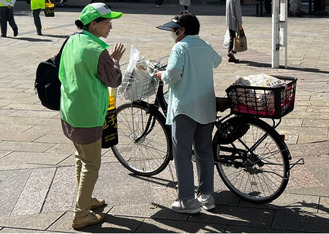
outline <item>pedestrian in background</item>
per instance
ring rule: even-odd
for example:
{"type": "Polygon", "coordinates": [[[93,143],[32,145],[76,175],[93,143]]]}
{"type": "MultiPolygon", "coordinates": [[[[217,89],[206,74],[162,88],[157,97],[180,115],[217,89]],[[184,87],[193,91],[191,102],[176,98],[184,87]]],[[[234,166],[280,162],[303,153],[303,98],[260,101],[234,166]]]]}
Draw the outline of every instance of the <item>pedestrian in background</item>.
{"type": "Polygon", "coordinates": [[[115,44],[114,48],[110,52],[106,49],[110,48],[100,37],[107,38],[112,28],[112,19],[116,19],[121,17],[123,13],[111,11],[104,3],[93,3],[86,6],[82,11],[78,20],[75,21],[76,26],[83,31],[70,37],[63,50],[60,63],[59,76],[61,83],[61,103],[60,107],[61,121],[64,135],[72,141],[76,149],[75,158],[75,166],[78,191],[72,224],[73,229],[78,229],[83,227],[101,222],[105,217],[101,214],[96,214],[90,210],[101,207],[105,204],[105,199],[97,199],[92,196],[95,184],[96,184],[101,163],[101,140],[103,131],[103,127],[108,107],[108,87],[117,87],[121,84],[122,78],[119,62],[125,50],[122,44],[115,44]]]}
{"type": "Polygon", "coordinates": [[[164,0],[155,0],[156,6],[158,8],[160,8],[162,5],[164,0]]]}
{"type": "Polygon", "coordinates": [[[188,12],[188,9],[191,4],[191,0],[179,0],[179,4],[183,6],[185,11],[188,12]]]}
{"type": "Polygon", "coordinates": [[[8,20],[9,24],[13,30],[13,34],[15,38],[18,34],[18,28],[16,24],[14,19],[14,15],[13,11],[16,0],[0,0],[0,11],[1,29],[1,37],[6,37],[7,35],[7,22],[8,20]]]}
{"type": "Polygon", "coordinates": [[[177,15],[169,22],[156,28],[164,30],[171,31],[171,35],[175,42],[168,60],[166,71],[157,73],[156,77],[160,80],[169,85],[169,98],[166,124],[171,125],[172,133],[172,144],[178,183],[178,200],[172,204],[172,208],[175,212],[192,214],[200,212],[200,206],[207,210],[215,208],[215,201],[212,195],[214,191],[214,166],[212,144],[212,133],[213,127],[216,117],[216,100],[214,88],[213,73],[213,69],[219,66],[222,60],[221,55],[216,52],[209,43],[206,42],[199,37],[200,24],[196,16],[191,13],[186,12],[182,12],[177,15]],[[192,157],[192,144],[194,147],[194,151],[199,179],[197,194],[195,197],[192,157]]]}
{"type": "Polygon", "coordinates": [[[228,62],[235,62],[235,63],[239,62],[239,60],[235,58],[236,51],[233,50],[233,46],[234,40],[238,31],[243,29],[242,24],[242,16],[241,9],[240,0],[226,0],[226,19],[227,27],[229,30],[230,39],[229,43],[228,52],[227,56],[229,57],[228,62]]]}
{"type": "Polygon", "coordinates": [[[31,0],[30,3],[33,16],[34,20],[34,23],[36,27],[37,33],[37,35],[42,35],[42,26],[40,16],[40,12],[45,9],[45,0],[31,0]]]}

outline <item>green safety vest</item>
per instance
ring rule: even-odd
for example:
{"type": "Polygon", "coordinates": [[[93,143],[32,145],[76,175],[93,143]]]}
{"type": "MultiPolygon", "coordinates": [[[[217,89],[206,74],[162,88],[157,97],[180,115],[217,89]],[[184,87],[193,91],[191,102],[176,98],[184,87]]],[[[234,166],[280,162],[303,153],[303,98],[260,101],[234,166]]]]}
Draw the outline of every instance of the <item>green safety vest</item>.
{"type": "MultiPolygon", "coordinates": [[[[2,4],[0,1],[0,7],[5,6],[6,6],[8,5],[2,4]]],[[[10,0],[4,0],[9,3],[12,1],[10,0]]],[[[13,6],[14,6],[14,5],[13,4],[13,6]]]]}
{"type": "Polygon", "coordinates": [[[109,47],[105,42],[93,35],[87,31],[83,31],[83,33],[71,36],[63,50],[60,63],[59,76],[61,83],[61,101],[60,108],[61,118],[72,126],[79,128],[87,128],[103,126],[108,108],[108,87],[97,77],[97,71],[99,58],[102,52],[109,47]]]}
{"type": "Polygon", "coordinates": [[[41,9],[45,9],[45,0],[31,0],[30,3],[31,6],[31,10],[41,9]]]}

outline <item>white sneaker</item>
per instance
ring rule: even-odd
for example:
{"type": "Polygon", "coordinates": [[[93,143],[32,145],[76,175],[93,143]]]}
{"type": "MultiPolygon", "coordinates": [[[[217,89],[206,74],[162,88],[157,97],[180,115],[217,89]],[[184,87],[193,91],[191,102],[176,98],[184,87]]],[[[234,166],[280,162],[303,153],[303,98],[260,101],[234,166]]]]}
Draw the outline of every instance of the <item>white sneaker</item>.
{"type": "Polygon", "coordinates": [[[200,204],[198,200],[196,199],[189,199],[187,200],[178,200],[173,203],[172,204],[172,209],[176,212],[180,213],[184,213],[193,214],[198,213],[201,211],[200,206],[200,204]]]}
{"type": "Polygon", "coordinates": [[[201,194],[197,196],[197,200],[198,200],[202,208],[204,208],[206,210],[210,210],[215,208],[215,201],[214,197],[210,194],[201,194]]]}

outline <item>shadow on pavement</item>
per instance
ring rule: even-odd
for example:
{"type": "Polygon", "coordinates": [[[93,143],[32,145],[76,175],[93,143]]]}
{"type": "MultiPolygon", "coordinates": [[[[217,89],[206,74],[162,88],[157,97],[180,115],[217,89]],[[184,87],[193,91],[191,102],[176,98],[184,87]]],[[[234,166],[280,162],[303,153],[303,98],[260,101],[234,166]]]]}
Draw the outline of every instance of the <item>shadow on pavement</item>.
{"type": "MultiPolygon", "coordinates": [[[[295,67],[291,67],[289,66],[286,68],[283,66],[280,66],[280,68],[285,68],[285,69],[290,70],[300,71],[305,72],[309,72],[318,73],[329,74],[329,71],[322,71],[318,69],[314,68],[309,68],[295,67]]],[[[244,60],[240,60],[239,64],[245,64],[249,66],[260,67],[271,67],[271,64],[267,63],[256,62],[252,61],[244,60]]]]}
{"type": "MultiPolygon", "coordinates": [[[[227,197],[228,193],[234,196],[230,191],[223,191],[215,194],[217,204],[216,208],[210,211],[202,211],[201,213],[192,215],[178,214],[182,216],[184,215],[188,217],[179,222],[174,222],[167,219],[163,219],[160,217],[167,217],[172,211],[167,207],[157,204],[151,203],[161,209],[156,213],[151,218],[163,224],[173,228],[174,231],[181,230],[179,231],[192,233],[199,232],[213,232],[216,230],[219,232],[260,232],[264,233],[283,232],[294,232],[298,230],[298,232],[328,232],[329,230],[327,217],[320,215],[328,214],[329,208],[314,203],[300,202],[296,202],[293,206],[289,205],[288,207],[269,204],[261,204],[245,203],[241,205],[241,203],[237,206],[224,205],[218,204],[222,198],[227,197]],[[321,211],[317,213],[305,211],[304,207],[307,207],[321,211]],[[188,224],[183,226],[182,222],[188,224]]],[[[150,230],[153,232],[162,232],[158,224],[154,229],[142,229],[137,231],[150,230]]]]}
{"type": "Polygon", "coordinates": [[[78,230],[80,231],[94,233],[134,233],[141,225],[145,226],[146,230],[154,230],[156,229],[160,233],[168,232],[168,230],[159,228],[154,225],[143,222],[143,218],[139,219],[126,217],[120,216],[115,216],[107,214],[104,214],[105,218],[102,224],[94,225],[78,230]]]}
{"type": "Polygon", "coordinates": [[[71,35],[57,35],[47,34],[43,34],[43,36],[47,37],[62,38],[67,38],[71,35]]]}
{"type": "Polygon", "coordinates": [[[129,174],[129,175],[137,179],[143,180],[144,181],[151,182],[155,184],[160,185],[171,188],[176,188],[177,184],[178,183],[174,181],[161,178],[152,176],[152,177],[139,176],[132,173],[129,174]]]}
{"type": "Polygon", "coordinates": [[[6,37],[10,39],[20,40],[32,42],[52,42],[52,40],[50,39],[37,38],[23,37],[6,37]]]}

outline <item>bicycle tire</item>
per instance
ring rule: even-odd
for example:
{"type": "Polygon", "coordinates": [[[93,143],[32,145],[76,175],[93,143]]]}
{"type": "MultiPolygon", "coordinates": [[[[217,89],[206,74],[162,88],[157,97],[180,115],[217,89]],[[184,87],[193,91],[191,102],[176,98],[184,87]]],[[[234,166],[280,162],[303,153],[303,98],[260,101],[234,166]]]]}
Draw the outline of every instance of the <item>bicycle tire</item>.
{"type": "Polygon", "coordinates": [[[213,143],[217,171],[226,186],[235,194],[244,200],[249,202],[258,204],[271,202],[282,194],[286,187],[289,179],[289,163],[290,153],[285,143],[275,129],[263,121],[252,117],[234,117],[229,123],[224,131],[234,132],[240,136],[233,138],[231,143],[225,142],[226,145],[216,142],[216,134],[213,143]]]}
{"type": "Polygon", "coordinates": [[[170,161],[171,149],[171,139],[169,129],[165,124],[165,118],[156,108],[142,101],[127,103],[120,106],[117,109],[118,137],[119,141],[116,146],[111,147],[115,156],[124,167],[135,174],[143,176],[150,176],[155,175],[163,171],[170,161]],[[155,126],[147,128],[147,121],[150,121],[155,126]]]}

